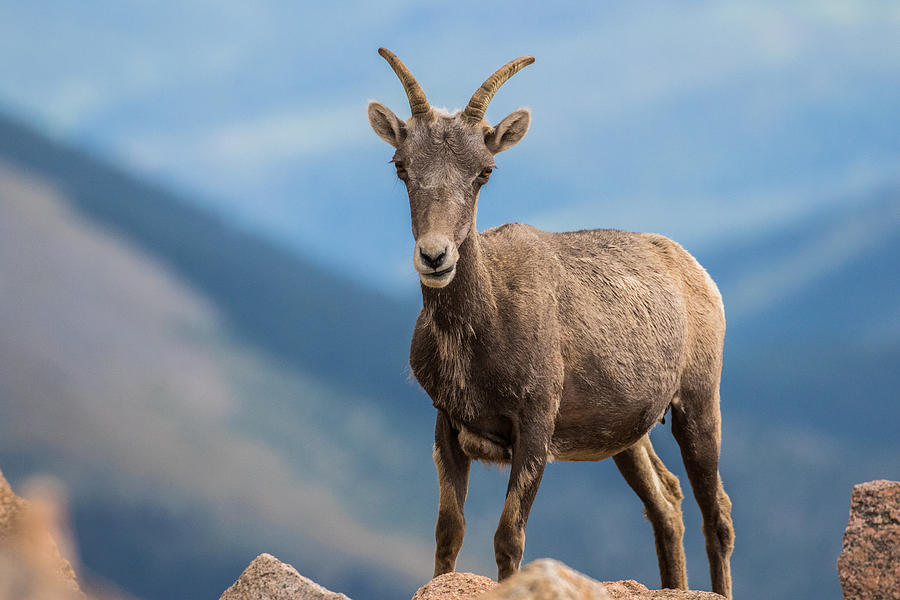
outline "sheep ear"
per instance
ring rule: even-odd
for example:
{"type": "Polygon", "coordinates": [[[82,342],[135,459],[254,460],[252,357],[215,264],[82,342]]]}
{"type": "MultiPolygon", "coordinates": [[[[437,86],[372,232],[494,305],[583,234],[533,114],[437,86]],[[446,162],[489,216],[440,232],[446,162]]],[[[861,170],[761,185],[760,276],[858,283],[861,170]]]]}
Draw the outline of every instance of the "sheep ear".
{"type": "Polygon", "coordinates": [[[530,111],[527,109],[520,109],[515,111],[502,120],[497,126],[492,129],[487,131],[485,135],[485,143],[488,149],[491,153],[496,154],[510,148],[519,142],[525,135],[529,129],[530,121],[530,111]]]}
{"type": "Polygon", "coordinates": [[[378,101],[371,101],[368,106],[368,116],[370,124],[376,134],[388,143],[397,148],[405,137],[405,124],[389,109],[378,101]]]}

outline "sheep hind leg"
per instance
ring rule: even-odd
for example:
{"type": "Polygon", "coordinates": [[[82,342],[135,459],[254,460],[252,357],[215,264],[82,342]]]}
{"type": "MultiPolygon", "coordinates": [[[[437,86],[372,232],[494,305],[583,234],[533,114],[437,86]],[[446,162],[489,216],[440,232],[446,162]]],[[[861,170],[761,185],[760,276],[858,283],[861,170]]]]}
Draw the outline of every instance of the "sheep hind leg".
{"type": "Polygon", "coordinates": [[[730,559],[734,544],[734,533],[731,515],[731,502],[724,489],[718,468],[721,439],[721,432],[718,389],[711,393],[705,394],[682,391],[680,406],[673,408],[672,431],[680,447],[686,471],[703,518],[703,529],[709,562],[712,590],[728,599],[732,599],[732,585],[730,569],[730,559]]]}
{"type": "Polygon", "coordinates": [[[619,471],[644,504],[646,517],[652,523],[661,579],[661,587],[673,589],[687,589],[687,576],[683,542],[684,527],[681,509],[682,492],[677,477],[669,471],[655,453],[648,435],[644,436],[637,443],[613,457],[619,471]]]}

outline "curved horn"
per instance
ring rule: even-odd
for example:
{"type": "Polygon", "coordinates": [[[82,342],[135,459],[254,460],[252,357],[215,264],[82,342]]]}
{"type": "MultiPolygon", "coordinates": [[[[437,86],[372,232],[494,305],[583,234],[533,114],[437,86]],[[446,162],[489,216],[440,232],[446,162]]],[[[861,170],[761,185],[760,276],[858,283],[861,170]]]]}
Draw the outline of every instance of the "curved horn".
{"type": "Polygon", "coordinates": [[[499,69],[485,81],[473,95],[464,111],[465,116],[474,121],[479,122],[483,119],[488,105],[500,86],[513,76],[520,69],[531,64],[535,61],[534,56],[523,56],[508,63],[499,69]]]}
{"type": "Polygon", "coordinates": [[[386,59],[404,86],[409,102],[412,116],[428,114],[431,109],[424,92],[407,67],[390,51],[382,47],[377,51],[381,56],[386,59]]]}

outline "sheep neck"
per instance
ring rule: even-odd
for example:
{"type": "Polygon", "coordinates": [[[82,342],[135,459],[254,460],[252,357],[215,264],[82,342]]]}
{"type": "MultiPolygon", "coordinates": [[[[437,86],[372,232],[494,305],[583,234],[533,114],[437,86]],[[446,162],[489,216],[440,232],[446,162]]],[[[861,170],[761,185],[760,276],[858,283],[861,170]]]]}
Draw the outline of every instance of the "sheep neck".
{"type": "Polygon", "coordinates": [[[493,294],[490,273],[485,259],[480,236],[473,226],[469,234],[459,247],[459,257],[456,276],[445,288],[430,288],[422,284],[423,310],[429,317],[434,326],[446,331],[454,331],[466,334],[474,334],[491,322],[497,309],[493,294]]]}

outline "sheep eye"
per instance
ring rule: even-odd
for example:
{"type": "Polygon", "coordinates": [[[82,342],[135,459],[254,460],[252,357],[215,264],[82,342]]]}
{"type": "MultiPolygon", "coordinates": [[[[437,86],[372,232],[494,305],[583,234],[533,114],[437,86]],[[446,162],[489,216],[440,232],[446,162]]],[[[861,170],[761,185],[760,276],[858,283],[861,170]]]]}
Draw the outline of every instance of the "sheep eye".
{"type": "Polygon", "coordinates": [[[395,163],[396,172],[398,177],[403,178],[406,174],[406,170],[405,165],[401,162],[395,162],[394,165],[395,163]]]}
{"type": "Polygon", "coordinates": [[[482,178],[486,179],[490,177],[490,173],[491,174],[493,169],[489,167],[488,168],[484,168],[481,172],[479,176],[482,178]]]}

